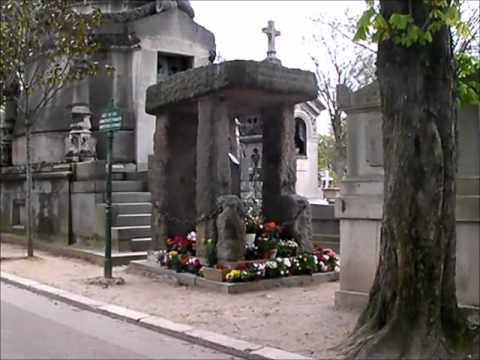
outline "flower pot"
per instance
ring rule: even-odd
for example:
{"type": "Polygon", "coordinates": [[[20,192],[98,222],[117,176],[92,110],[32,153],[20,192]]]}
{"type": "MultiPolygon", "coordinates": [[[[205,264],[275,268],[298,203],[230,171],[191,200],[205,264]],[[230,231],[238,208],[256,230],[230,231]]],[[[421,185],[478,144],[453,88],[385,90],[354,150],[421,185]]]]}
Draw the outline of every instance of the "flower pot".
{"type": "Polygon", "coordinates": [[[246,245],[249,248],[253,248],[255,244],[256,234],[254,233],[248,233],[245,235],[246,245]]]}

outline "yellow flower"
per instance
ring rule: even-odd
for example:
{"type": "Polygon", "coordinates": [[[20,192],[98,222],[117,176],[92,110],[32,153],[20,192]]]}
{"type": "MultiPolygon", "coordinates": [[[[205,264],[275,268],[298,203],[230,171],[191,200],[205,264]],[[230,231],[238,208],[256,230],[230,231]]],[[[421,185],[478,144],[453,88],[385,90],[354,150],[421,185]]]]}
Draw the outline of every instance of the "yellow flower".
{"type": "Polygon", "coordinates": [[[241,271],[239,270],[231,270],[228,274],[227,272],[226,279],[228,281],[233,281],[241,277],[241,271]]]}
{"type": "Polygon", "coordinates": [[[170,251],[169,254],[170,257],[174,257],[178,255],[178,252],[176,251],[170,251]]]}

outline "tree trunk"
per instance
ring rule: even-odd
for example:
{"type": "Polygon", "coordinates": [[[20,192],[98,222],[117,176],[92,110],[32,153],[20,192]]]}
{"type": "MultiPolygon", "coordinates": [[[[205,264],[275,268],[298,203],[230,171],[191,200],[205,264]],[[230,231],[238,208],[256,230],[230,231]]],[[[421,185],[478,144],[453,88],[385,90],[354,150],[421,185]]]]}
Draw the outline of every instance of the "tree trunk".
{"type": "MultiPolygon", "coordinates": [[[[380,258],[375,280],[371,290],[368,305],[362,314],[353,333],[342,349],[347,358],[379,358],[383,359],[426,358],[452,358],[469,351],[471,332],[457,305],[455,279],[456,227],[455,210],[456,193],[455,186],[456,160],[456,112],[455,75],[449,29],[445,28],[434,34],[432,43],[407,48],[396,45],[390,40],[380,41],[377,64],[382,103],[385,176],[384,191],[384,210],[382,224],[380,258]]],[[[423,24],[430,10],[425,1],[381,0],[381,13],[387,20],[393,13],[408,14],[410,5],[416,25],[423,24]]]]}
{"type": "Polygon", "coordinates": [[[25,163],[26,171],[26,226],[27,248],[27,257],[34,257],[33,244],[33,233],[32,225],[33,223],[32,218],[33,214],[32,207],[32,198],[33,182],[32,175],[31,152],[31,131],[30,120],[27,115],[27,117],[25,120],[25,130],[26,152],[26,165],[25,163]]]}
{"type": "Polygon", "coordinates": [[[332,160],[334,170],[337,177],[337,182],[341,182],[344,177],[346,172],[346,161],[347,163],[346,154],[346,147],[344,144],[340,143],[336,143],[334,148],[333,155],[333,162],[332,160]]]}

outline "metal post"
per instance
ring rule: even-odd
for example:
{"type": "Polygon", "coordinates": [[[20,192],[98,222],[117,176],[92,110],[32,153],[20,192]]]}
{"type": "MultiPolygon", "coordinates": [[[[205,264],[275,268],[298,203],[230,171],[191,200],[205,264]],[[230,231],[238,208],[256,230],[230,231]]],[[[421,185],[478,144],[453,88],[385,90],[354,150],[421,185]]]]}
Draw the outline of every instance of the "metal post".
{"type": "Polygon", "coordinates": [[[111,237],[112,217],[112,159],[113,137],[113,131],[107,131],[107,172],[106,193],[105,200],[106,198],[105,216],[106,216],[105,239],[105,252],[104,273],[104,277],[108,279],[112,279],[112,241],[111,237]]]}

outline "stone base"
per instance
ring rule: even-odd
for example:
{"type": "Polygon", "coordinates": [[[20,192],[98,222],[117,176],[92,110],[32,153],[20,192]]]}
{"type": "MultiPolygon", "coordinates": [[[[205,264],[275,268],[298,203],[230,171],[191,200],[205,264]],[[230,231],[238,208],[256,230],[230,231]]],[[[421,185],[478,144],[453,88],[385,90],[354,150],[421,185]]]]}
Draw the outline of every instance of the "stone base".
{"type": "MultiPolygon", "coordinates": [[[[352,291],[344,290],[340,290],[335,292],[335,308],[343,310],[353,310],[360,311],[364,309],[368,303],[368,293],[352,291]]],[[[478,318],[480,315],[480,307],[468,305],[459,304],[459,307],[466,313],[467,317],[474,317],[478,318]]]]}
{"type": "Polygon", "coordinates": [[[281,278],[269,279],[247,282],[232,283],[224,282],[219,282],[205,279],[196,275],[187,273],[178,273],[172,270],[162,267],[157,263],[143,260],[131,261],[128,268],[128,272],[149,276],[154,275],[159,275],[163,277],[168,281],[174,281],[180,285],[203,288],[222,293],[229,294],[234,294],[271,289],[281,287],[299,287],[327,282],[338,281],[338,273],[333,272],[325,273],[316,273],[312,275],[293,276],[281,278]]]}
{"type": "Polygon", "coordinates": [[[368,293],[359,292],[353,291],[341,290],[335,291],[335,307],[338,309],[346,309],[361,310],[367,305],[368,301],[368,293]]]}

